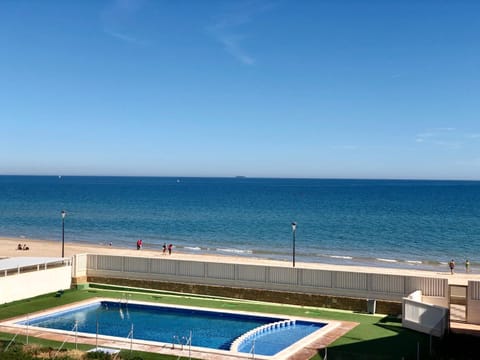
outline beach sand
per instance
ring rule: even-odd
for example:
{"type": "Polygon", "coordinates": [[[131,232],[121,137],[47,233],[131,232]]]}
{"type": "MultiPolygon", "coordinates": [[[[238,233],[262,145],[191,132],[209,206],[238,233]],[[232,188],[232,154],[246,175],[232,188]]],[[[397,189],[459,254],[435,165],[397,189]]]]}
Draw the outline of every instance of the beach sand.
{"type": "MultiPolygon", "coordinates": [[[[76,242],[65,242],[64,247],[65,257],[70,257],[76,254],[103,254],[123,256],[148,257],[162,257],[174,259],[215,262],[291,267],[292,265],[290,261],[269,260],[264,258],[213,254],[194,254],[177,252],[174,247],[171,255],[164,255],[162,251],[150,249],[146,243],[140,251],[136,249],[135,244],[132,244],[132,248],[122,248],[113,246],[76,242]]],[[[296,262],[296,268],[304,268],[354,272],[387,274],[449,278],[449,284],[462,285],[467,285],[468,280],[480,281],[480,274],[466,273],[463,264],[457,264],[455,274],[451,275],[447,265],[444,271],[433,271],[410,269],[378,267],[343,265],[296,262]]],[[[36,239],[0,237],[0,258],[17,257],[61,257],[62,247],[61,241],[40,240],[36,239]],[[30,250],[17,250],[18,244],[26,244],[30,250]]]]}

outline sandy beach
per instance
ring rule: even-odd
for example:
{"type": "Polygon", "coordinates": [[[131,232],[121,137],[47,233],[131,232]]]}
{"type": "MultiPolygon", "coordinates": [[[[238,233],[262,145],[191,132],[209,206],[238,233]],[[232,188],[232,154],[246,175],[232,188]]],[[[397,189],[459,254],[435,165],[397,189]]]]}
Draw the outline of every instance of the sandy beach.
{"type": "MultiPolygon", "coordinates": [[[[252,256],[244,257],[227,255],[195,254],[177,252],[174,247],[171,255],[164,255],[162,251],[149,249],[146,243],[141,250],[137,250],[134,243],[131,248],[122,248],[113,246],[74,242],[65,242],[64,247],[65,257],[70,257],[76,254],[90,253],[95,254],[106,254],[124,256],[147,257],[166,257],[174,259],[180,259],[197,261],[220,262],[276,266],[290,267],[292,262],[265,259],[252,256]]],[[[463,264],[457,264],[454,275],[452,275],[447,267],[442,271],[432,271],[409,269],[363,266],[341,265],[314,263],[296,262],[296,268],[309,268],[331,270],[356,272],[437,277],[448,278],[450,284],[467,285],[468,280],[480,281],[480,274],[466,273],[463,264]]],[[[0,237],[0,258],[21,257],[61,257],[62,246],[61,241],[31,239],[23,238],[12,238],[0,237]],[[30,250],[18,250],[18,244],[26,245],[30,250]]]]}

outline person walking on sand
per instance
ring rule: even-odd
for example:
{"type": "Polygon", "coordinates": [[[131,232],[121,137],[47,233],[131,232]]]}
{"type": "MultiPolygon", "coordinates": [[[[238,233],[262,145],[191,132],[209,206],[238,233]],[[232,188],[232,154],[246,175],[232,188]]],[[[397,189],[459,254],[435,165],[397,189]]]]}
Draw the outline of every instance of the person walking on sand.
{"type": "Polygon", "coordinates": [[[165,242],[163,245],[163,255],[165,255],[166,254],[167,246],[165,242]]]}
{"type": "Polygon", "coordinates": [[[466,273],[469,273],[470,271],[470,263],[468,259],[466,259],[465,263],[465,267],[466,273]]]}
{"type": "Polygon", "coordinates": [[[170,256],[171,254],[173,245],[171,244],[169,244],[168,247],[168,252],[170,256]]]}
{"type": "Polygon", "coordinates": [[[453,259],[449,262],[449,267],[452,275],[453,273],[454,275],[455,261],[453,259]]]}

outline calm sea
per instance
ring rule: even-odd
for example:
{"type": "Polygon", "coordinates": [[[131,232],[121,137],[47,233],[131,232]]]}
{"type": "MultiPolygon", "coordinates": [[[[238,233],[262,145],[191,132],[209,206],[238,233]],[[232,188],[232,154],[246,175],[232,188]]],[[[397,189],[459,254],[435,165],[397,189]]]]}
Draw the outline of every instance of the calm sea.
{"type": "Polygon", "coordinates": [[[65,241],[104,244],[111,242],[116,246],[135,248],[136,240],[142,238],[145,248],[160,249],[164,242],[174,244],[174,250],[186,252],[230,254],[270,258],[291,261],[293,240],[291,221],[298,223],[295,235],[296,260],[325,263],[356,264],[396,267],[446,269],[446,264],[452,257],[460,265],[468,257],[474,270],[480,270],[480,182],[468,181],[342,180],[298,179],[212,178],[99,177],[0,176],[0,236],[61,240],[61,210],[66,209],[65,230],[65,241]]]}

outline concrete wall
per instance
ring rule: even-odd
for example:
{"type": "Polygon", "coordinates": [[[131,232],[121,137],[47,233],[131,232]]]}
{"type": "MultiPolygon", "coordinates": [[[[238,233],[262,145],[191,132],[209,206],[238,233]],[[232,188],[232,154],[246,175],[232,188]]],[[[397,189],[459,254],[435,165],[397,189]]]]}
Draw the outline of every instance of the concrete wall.
{"type": "Polygon", "coordinates": [[[415,290],[422,290],[424,297],[440,302],[448,302],[448,281],[444,279],[391,275],[282,267],[238,264],[218,263],[157,258],[132,257],[88,254],[89,255],[77,255],[74,260],[74,268],[79,270],[73,275],[83,277],[85,260],[86,256],[86,273],[88,277],[129,279],[199,285],[222,286],[233,288],[259,289],[286,292],[381,300],[390,301],[401,303],[403,298],[415,290]]]}
{"type": "Polygon", "coordinates": [[[45,269],[41,267],[39,271],[33,271],[0,277],[0,304],[29,298],[48,293],[55,292],[59,290],[69,289],[71,286],[71,277],[72,267],[68,265],[49,269],[45,269]]]}
{"type": "Polygon", "coordinates": [[[449,322],[449,310],[448,308],[426,303],[422,296],[422,291],[415,291],[407,297],[402,300],[402,326],[410,329],[440,337],[443,336],[448,328],[449,322]]]}

